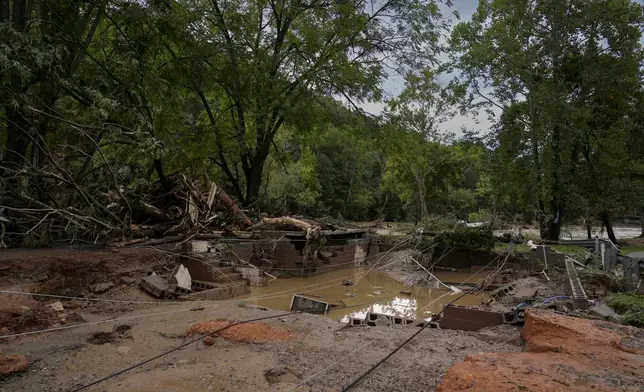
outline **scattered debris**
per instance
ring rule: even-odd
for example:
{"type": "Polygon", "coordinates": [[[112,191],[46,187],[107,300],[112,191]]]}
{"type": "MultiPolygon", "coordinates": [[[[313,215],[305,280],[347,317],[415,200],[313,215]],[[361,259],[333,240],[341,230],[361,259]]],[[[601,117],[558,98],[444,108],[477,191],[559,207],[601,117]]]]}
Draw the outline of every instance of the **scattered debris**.
{"type": "Polygon", "coordinates": [[[325,315],[328,311],[328,310],[336,306],[326,302],[298,294],[293,296],[290,308],[290,311],[300,311],[309,313],[320,314],[325,315]]]}
{"type": "Polygon", "coordinates": [[[270,384],[274,384],[282,382],[289,383],[294,383],[298,381],[301,377],[290,369],[286,367],[279,367],[275,368],[269,369],[264,372],[264,376],[270,384]]]}
{"type": "Polygon", "coordinates": [[[59,301],[46,305],[49,308],[57,312],[63,312],[64,310],[63,304],[59,301]]]}
{"type": "Polygon", "coordinates": [[[86,340],[89,344],[100,345],[104,344],[111,343],[117,339],[117,336],[112,332],[108,332],[101,331],[97,332],[94,332],[90,334],[86,340]]]}
{"type": "Polygon", "coordinates": [[[131,338],[131,326],[126,324],[123,324],[114,326],[113,330],[109,332],[105,331],[100,331],[91,333],[86,340],[89,343],[95,345],[101,345],[109,343],[113,343],[125,338],[131,338]]]}
{"type": "Polygon", "coordinates": [[[96,283],[96,284],[90,286],[90,291],[97,294],[101,294],[106,292],[115,286],[114,282],[109,281],[109,282],[100,283],[96,283]]]}
{"type": "Polygon", "coordinates": [[[613,321],[621,321],[621,316],[610,307],[606,304],[601,303],[593,306],[589,309],[589,314],[599,317],[606,320],[613,321]]]}
{"type": "Polygon", "coordinates": [[[123,276],[119,278],[119,280],[120,284],[129,285],[137,282],[139,280],[134,278],[126,276],[123,276]]]}
{"type": "Polygon", "coordinates": [[[155,273],[152,274],[143,278],[139,282],[139,286],[144,290],[156,298],[160,298],[164,297],[170,286],[166,279],[163,278],[155,273]]]}
{"type": "Polygon", "coordinates": [[[174,272],[172,273],[173,277],[172,278],[174,283],[180,288],[188,291],[192,291],[192,281],[191,276],[187,268],[182,264],[181,264],[176,267],[174,272]]]}

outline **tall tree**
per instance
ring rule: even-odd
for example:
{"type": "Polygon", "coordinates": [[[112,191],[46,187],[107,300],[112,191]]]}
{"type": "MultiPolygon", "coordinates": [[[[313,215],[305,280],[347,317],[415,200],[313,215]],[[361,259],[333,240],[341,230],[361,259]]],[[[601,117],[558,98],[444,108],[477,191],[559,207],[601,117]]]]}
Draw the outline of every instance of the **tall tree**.
{"type": "MultiPolygon", "coordinates": [[[[612,77],[632,80],[637,74],[637,69],[629,66],[638,55],[639,30],[642,24],[642,6],[627,0],[569,0],[565,1],[549,0],[482,0],[471,22],[459,24],[455,29],[452,38],[456,62],[462,71],[461,82],[469,88],[466,103],[472,107],[487,106],[513,113],[510,124],[504,121],[498,129],[502,131],[507,126],[519,126],[520,138],[528,142],[514,155],[531,158],[531,181],[535,184],[534,205],[538,212],[542,237],[554,240],[558,239],[567,208],[572,203],[571,186],[579,168],[579,136],[592,122],[590,118],[582,118],[580,97],[595,94],[604,83],[588,68],[589,57],[579,61],[580,57],[596,53],[615,64],[612,77]],[[582,85],[575,71],[585,75],[582,85]]],[[[628,99],[619,102],[621,109],[628,109],[628,99]]]]}
{"type": "Polygon", "coordinates": [[[438,7],[433,0],[342,1],[338,2],[319,0],[259,0],[245,1],[196,0],[187,2],[187,7],[196,14],[196,20],[189,26],[189,36],[195,37],[190,45],[175,49],[177,59],[184,59],[187,80],[183,83],[191,87],[201,99],[216,139],[211,159],[221,168],[239,198],[249,205],[258,199],[264,166],[276,135],[282,125],[303,115],[317,95],[337,95],[351,103],[365,99],[377,99],[381,97],[380,81],[385,77],[384,65],[394,65],[400,72],[426,65],[434,58],[441,26],[438,7]]]}

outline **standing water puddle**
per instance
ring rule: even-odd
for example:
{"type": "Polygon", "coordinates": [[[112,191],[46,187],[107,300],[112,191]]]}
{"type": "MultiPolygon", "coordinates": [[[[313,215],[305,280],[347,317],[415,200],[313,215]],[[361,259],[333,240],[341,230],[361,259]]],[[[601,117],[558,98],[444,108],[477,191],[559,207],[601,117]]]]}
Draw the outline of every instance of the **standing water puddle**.
{"type": "MultiPolygon", "coordinates": [[[[440,311],[444,305],[457,297],[460,293],[454,293],[446,289],[432,289],[425,287],[408,287],[385,272],[377,270],[370,270],[366,267],[339,270],[303,278],[281,278],[273,281],[266,287],[252,287],[249,297],[266,296],[275,295],[272,297],[250,301],[258,305],[274,309],[289,310],[293,294],[300,294],[333,304],[339,304],[340,309],[334,309],[328,313],[326,317],[347,322],[350,316],[363,317],[368,312],[374,312],[419,320],[427,318],[433,313],[440,311]],[[348,286],[343,285],[343,280],[351,280],[356,284],[348,286]],[[411,291],[410,295],[400,294],[401,290],[411,291]],[[341,309],[342,305],[350,308],[341,309]]],[[[464,272],[434,273],[441,281],[462,282],[470,278],[469,283],[477,283],[485,278],[485,274],[474,275],[464,272]]],[[[489,296],[484,295],[468,295],[457,301],[458,305],[478,305],[489,296]]]]}

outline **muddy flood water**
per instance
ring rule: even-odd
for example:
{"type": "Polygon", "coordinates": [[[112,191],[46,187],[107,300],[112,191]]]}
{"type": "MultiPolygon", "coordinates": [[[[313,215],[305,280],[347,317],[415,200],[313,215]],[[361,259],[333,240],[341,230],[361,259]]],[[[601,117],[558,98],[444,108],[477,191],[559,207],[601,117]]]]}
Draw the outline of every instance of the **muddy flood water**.
{"type": "MultiPolygon", "coordinates": [[[[266,287],[253,287],[246,297],[269,296],[265,298],[251,301],[255,304],[273,309],[289,310],[293,294],[300,294],[333,304],[340,304],[339,308],[330,310],[326,317],[346,322],[350,316],[363,317],[366,312],[376,312],[419,320],[427,318],[433,313],[440,311],[444,305],[459,295],[445,289],[436,289],[424,287],[409,287],[392,277],[391,273],[362,267],[334,271],[304,278],[281,278],[273,281],[266,287]],[[344,280],[351,280],[355,284],[348,286],[342,285],[344,280]],[[400,294],[402,290],[411,291],[410,295],[400,294]]],[[[472,275],[464,272],[439,272],[435,275],[444,282],[462,282],[477,283],[485,278],[485,274],[472,275]]],[[[488,295],[469,295],[455,302],[460,305],[479,305],[488,295]]]]}

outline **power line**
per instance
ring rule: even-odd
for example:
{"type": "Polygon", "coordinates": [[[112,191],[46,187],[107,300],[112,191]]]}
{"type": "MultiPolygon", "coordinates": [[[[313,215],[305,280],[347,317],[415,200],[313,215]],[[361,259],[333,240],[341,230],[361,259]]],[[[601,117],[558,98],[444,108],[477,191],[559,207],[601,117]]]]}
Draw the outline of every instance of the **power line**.
{"type": "MultiPolygon", "coordinates": [[[[369,375],[382,364],[422,332],[426,328],[431,324],[427,323],[392,351],[380,360],[346,387],[342,389],[342,392],[346,392],[350,390],[358,384],[365,378],[369,375]]],[[[455,302],[469,294],[468,292],[464,292],[461,296],[449,302],[436,316],[440,316],[446,308],[455,302]]],[[[509,251],[503,264],[504,265],[510,255],[509,251]]],[[[477,286],[483,286],[483,281],[477,286]]],[[[510,244],[509,248],[513,246],[510,244]]]]}
{"type": "Polygon", "coordinates": [[[40,296],[38,297],[58,298],[72,300],[80,300],[100,302],[120,303],[141,304],[154,304],[158,305],[163,304],[174,304],[182,301],[143,301],[121,300],[94,298],[79,297],[59,295],[50,294],[34,293],[20,291],[4,290],[0,290],[0,294],[11,295],[40,296]]]}
{"type": "MultiPolygon", "coordinates": [[[[95,321],[86,323],[70,325],[40,330],[13,334],[4,335],[0,336],[0,339],[44,333],[70,329],[91,325],[129,320],[162,315],[191,311],[207,309],[242,300],[245,301],[251,301],[278,298],[281,296],[286,296],[296,292],[305,293],[317,291],[336,285],[330,284],[326,286],[318,287],[317,286],[346,279],[346,277],[340,277],[321,282],[293,289],[284,290],[276,293],[267,294],[260,296],[241,299],[233,299],[220,301],[214,304],[198,307],[194,307],[163,312],[141,315],[95,321]],[[301,290],[310,287],[317,287],[312,289],[303,291],[301,290]]],[[[361,279],[373,271],[371,269],[366,273],[357,278],[361,279]]],[[[384,267],[397,262],[399,260],[395,260],[382,266],[384,267]]]]}
{"type": "MultiPolygon", "coordinates": [[[[361,352],[363,348],[369,346],[378,339],[374,339],[358,349],[339,359],[335,360],[328,366],[307,378],[306,379],[287,391],[287,392],[291,392],[321,375],[339,364],[339,363],[357,352],[361,352]]],[[[432,304],[438,301],[444,297],[452,293],[446,293],[430,303],[426,306],[421,309],[422,311],[432,304]]],[[[500,254],[487,264],[484,268],[488,267],[490,265],[494,262],[501,258],[500,254]]],[[[479,273],[482,269],[475,274],[471,276],[461,283],[466,283],[474,276],[479,273]]],[[[502,268],[505,262],[495,269],[497,272],[493,272],[492,275],[496,273],[502,268]]],[[[464,296],[455,299],[452,303],[458,300],[464,296]]],[[[472,292],[468,293],[472,295],[472,292]]],[[[446,308],[449,304],[445,306],[446,308]]],[[[479,283],[482,284],[483,282],[479,283]]]]}
{"type": "Polygon", "coordinates": [[[153,357],[135,364],[97,380],[72,390],[69,392],[77,392],[98,384],[142,366],[164,356],[184,348],[206,337],[211,336],[235,326],[252,322],[287,316],[295,314],[298,312],[290,312],[277,315],[262,317],[238,322],[231,324],[189,341],[153,357]]]}

